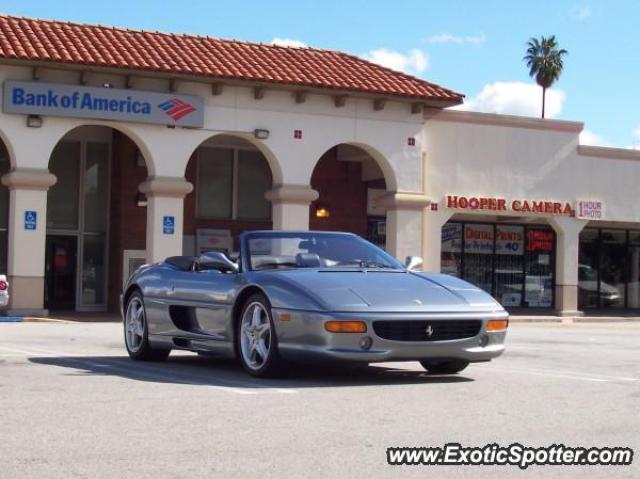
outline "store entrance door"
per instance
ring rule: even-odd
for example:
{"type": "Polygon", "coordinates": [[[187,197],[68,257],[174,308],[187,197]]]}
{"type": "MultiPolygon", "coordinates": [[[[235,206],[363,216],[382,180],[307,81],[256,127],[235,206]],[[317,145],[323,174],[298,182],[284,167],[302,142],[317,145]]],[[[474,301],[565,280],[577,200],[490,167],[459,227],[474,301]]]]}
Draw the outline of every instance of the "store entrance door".
{"type": "Polygon", "coordinates": [[[73,236],[55,235],[47,235],[46,240],[46,249],[45,272],[46,281],[45,294],[45,308],[52,310],[74,310],[76,306],[76,287],[77,237],[73,236]]]}

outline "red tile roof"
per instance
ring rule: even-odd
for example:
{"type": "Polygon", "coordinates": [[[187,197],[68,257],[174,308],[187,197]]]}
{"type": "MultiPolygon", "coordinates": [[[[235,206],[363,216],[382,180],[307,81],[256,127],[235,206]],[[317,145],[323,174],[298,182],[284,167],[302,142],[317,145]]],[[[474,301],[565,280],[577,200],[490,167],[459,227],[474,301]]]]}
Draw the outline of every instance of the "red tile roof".
{"type": "Polygon", "coordinates": [[[116,28],[0,15],[0,59],[4,59],[72,64],[90,67],[105,67],[233,80],[242,80],[349,91],[381,95],[391,95],[452,104],[462,102],[463,95],[429,82],[378,65],[342,52],[309,48],[294,48],[206,37],[131,30],[116,28]]]}

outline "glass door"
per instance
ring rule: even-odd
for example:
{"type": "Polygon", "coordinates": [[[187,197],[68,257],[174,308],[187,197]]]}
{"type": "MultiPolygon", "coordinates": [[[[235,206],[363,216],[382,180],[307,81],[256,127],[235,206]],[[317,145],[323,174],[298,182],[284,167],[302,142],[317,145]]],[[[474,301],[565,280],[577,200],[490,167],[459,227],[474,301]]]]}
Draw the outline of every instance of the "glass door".
{"type": "MultiPolygon", "coordinates": [[[[65,280],[64,290],[73,285],[73,295],[65,293],[67,299],[50,301],[49,309],[74,309],[84,311],[102,311],[106,309],[109,219],[110,143],[80,139],[76,141],[62,140],[55,148],[51,158],[49,168],[59,181],[48,191],[47,232],[52,241],[64,238],[73,237],[73,261],[58,259],[59,264],[65,263],[65,275],[73,275],[65,280]],[[73,298],[73,305],[68,302],[73,298]]],[[[56,254],[52,248],[51,256],[47,256],[46,271],[46,282],[52,295],[59,289],[56,285],[61,273],[55,268],[56,254]]],[[[70,250],[70,243],[64,247],[70,250]]]]}
{"type": "Polygon", "coordinates": [[[51,235],[47,235],[46,240],[46,252],[45,273],[46,277],[45,288],[45,308],[55,310],[73,310],[76,306],[76,284],[77,240],[76,236],[51,235]]]}
{"type": "Polygon", "coordinates": [[[109,158],[110,152],[108,143],[86,142],[83,166],[82,199],[81,203],[82,217],[81,247],[82,251],[81,264],[79,271],[81,280],[78,285],[78,309],[85,310],[103,310],[106,306],[107,274],[107,254],[109,190],[109,158]]]}

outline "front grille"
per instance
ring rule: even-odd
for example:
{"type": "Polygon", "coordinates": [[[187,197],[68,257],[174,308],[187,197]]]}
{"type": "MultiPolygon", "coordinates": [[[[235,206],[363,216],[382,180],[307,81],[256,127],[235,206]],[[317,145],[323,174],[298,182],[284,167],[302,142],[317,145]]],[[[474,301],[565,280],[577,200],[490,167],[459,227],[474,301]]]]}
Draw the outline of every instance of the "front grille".
{"type": "Polygon", "coordinates": [[[387,321],[373,321],[373,329],[378,336],[384,339],[399,341],[438,341],[462,339],[474,337],[479,333],[482,323],[480,320],[391,320],[387,321]]]}

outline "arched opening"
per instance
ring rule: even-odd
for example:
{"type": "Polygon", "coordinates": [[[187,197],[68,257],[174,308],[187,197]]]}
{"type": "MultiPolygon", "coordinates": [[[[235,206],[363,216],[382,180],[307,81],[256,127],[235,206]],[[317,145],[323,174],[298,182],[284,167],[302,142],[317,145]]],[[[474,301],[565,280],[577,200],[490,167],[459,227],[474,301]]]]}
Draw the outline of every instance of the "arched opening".
{"type": "Polygon", "coordinates": [[[70,131],[56,144],[49,161],[49,169],[57,178],[56,184],[48,190],[47,205],[45,268],[45,307],[51,310],[118,311],[118,296],[125,278],[132,268],[143,262],[146,239],[146,201],[138,193],[138,185],[146,179],[148,174],[145,159],[136,145],[128,136],[117,130],[102,126],[81,126],[70,131]]]}
{"type": "Polygon", "coordinates": [[[247,230],[263,230],[272,228],[271,203],[265,199],[266,190],[272,189],[274,173],[264,153],[249,141],[232,135],[217,135],[203,142],[195,151],[188,162],[186,170],[186,179],[193,184],[195,190],[184,199],[184,225],[183,248],[184,254],[198,254],[202,252],[214,250],[228,252],[238,251],[238,235],[247,230]]]}
{"type": "MultiPolygon", "coordinates": [[[[0,274],[7,274],[8,259],[7,257],[8,251],[8,230],[10,199],[9,191],[8,187],[0,183],[0,274]]],[[[0,178],[10,171],[11,167],[10,155],[4,142],[0,140],[0,178]]]]}
{"type": "Polygon", "coordinates": [[[328,150],[320,159],[314,168],[311,180],[311,187],[319,193],[319,198],[310,205],[310,230],[329,230],[353,232],[385,249],[386,243],[386,208],[380,200],[387,192],[388,182],[378,161],[362,147],[348,144],[340,144],[328,150]]]}

